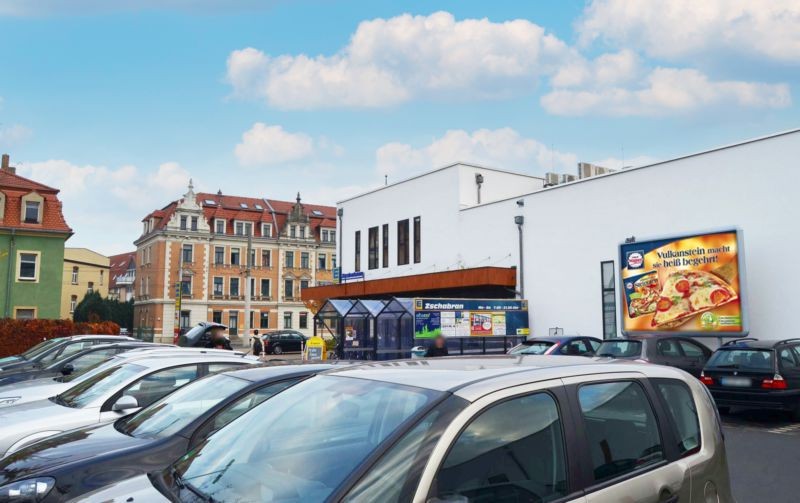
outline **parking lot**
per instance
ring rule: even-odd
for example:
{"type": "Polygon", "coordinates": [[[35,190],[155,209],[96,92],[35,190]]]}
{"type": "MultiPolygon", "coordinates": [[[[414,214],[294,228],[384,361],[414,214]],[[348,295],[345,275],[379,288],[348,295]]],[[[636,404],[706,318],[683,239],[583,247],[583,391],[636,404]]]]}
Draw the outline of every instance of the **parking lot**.
{"type": "Polygon", "coordinates": [[[792,423],[785,414],[767,411],[735,411],[722,417],[731,478],[732,487],[738,503],[793,503],[798,501],[796,483],[790,482],[795,480],[800,462],[800,423],[792,423]]]}

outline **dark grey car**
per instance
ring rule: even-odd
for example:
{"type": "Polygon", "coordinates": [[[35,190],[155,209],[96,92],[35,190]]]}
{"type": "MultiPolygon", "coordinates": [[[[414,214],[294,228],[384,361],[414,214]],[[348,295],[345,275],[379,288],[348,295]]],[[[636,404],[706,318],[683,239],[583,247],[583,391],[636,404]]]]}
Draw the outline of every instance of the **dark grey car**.
{"type": "Polygon", "coordinates": [[[712,354],[710,349],[696,340],[686,337],[645,335],[635,336],[636,337],[607,340],[602,343],[595,354],[600,357],[609,357],[620,359],[634,360],[679,368],[699,378],[704,366],[712,354]]]}
{"type": "Polygon", "coordinates": [[[41,368],[54,363],[97,344],[106,344],[118,342],[136,342],[134,338],[124,336],[104,335],[78,335],[48,339],[20,354],[6,357],[0,359],[0,377],[22,370],[41,368]]]}

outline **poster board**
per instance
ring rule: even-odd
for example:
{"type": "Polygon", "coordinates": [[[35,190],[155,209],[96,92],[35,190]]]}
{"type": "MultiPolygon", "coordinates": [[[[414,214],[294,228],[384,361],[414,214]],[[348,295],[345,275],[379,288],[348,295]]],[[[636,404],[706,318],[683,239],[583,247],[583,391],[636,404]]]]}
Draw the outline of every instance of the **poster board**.
{"type": "Polygon", "coordinates": [[[530,335],[527,300],[507,299],[462,299],[414,298],[415,339],[431,339],[441,335],[445,337],[493,337],[530,335]]]}

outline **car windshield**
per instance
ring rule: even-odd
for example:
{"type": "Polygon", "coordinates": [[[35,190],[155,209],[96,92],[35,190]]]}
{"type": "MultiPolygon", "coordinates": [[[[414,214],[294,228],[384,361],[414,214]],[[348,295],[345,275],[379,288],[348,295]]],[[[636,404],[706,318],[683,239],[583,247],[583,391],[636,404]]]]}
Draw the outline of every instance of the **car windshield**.
{"type": "Polygon", "coordinates": [[[633,357],[637,357],[641,355],[642,347],[641,341],[620,340],[618,341],[607,341],[602,343],[596,352],[597,356],[609,356],[617,358],[633,357]]]}
{"type": "Polygon", "coordinates": [[[773,350],[761,349],[720,349],[714,353],[707,363],[707,368],[712,368],[723,369],[728,368],[740,370],[774,372],[773,354],[773,350]]]}
{"type": "Polygon", "coordinates": [[[14,362],[22,360],[30,360],[35,358],[65,340],[64,338],[53,338],[42,342],[20,354],[0,359],[0,367],[4,363],[14,362]]]}
{"type": "Polygon", "coordinates": [[[248,385],[249,381],[221,374],[217,374],[194,382],[187,385],[159,400],[118,424],[118,430],[128,435],[139,438],[163,438],[174,434],[225,398],[248,385]]]}
{"type": "Polygon", "coordinates": [[[118,361],[111,357],[110,358],[100,361],[88,367],[81,370],[78,370],[68,375],[55,378],[58,382],[77,382],[90,377],[101,371],[107,367],[112,365],[118,361]]]}
{"type": "Polygon", "coordinates": [[[543,354],[550,348],[555,344],[553,342],[545,341],[535,341],[529,344],[522,345],[513,352],[515,354],[528,354],[539,355],[543,354]]]}
{"type": "Polygon", "coordinates": [[[303,502],[324,500],[376,449],[407,420],[424,409],[444,393],[376,381],[332,376],[318,376],[302,382],[280,393],[230,423],[176,463],[174,472],[165,474],[168,479],[177,475],[176,487],[186,487],[210,500],[221,501],[303,502]]]}
{"type": "Polygon", "coordinates": [[[75,408],[82,408],[93,401],[115,389],[142,371],[147,367],[133,364],[124,364],[109,368],[77,384],[65,392],[55,398],[56,403],[75,408]]]}

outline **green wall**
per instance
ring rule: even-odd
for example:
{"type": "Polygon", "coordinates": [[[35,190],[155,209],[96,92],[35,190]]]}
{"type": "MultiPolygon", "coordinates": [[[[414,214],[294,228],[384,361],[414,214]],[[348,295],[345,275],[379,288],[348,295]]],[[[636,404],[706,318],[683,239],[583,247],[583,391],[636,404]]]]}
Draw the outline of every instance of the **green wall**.
{"type": "Polygon", "coordinates": [[[14,317],[14,306],[27,307],[37,307],[37,317],[56,319],[60,317],[60,306],[63,270],[65,235],[37,235],[19,232],[12,238],[10,231],[0,231],[0,317],[14,317]],[[39,282],[16,282],[18,253],[20,250],[40,252],[39,282]],[[8,280],[10,271],[10,301],[6,313],[8,280]],[[9,257],[11,260],[11,267],[9,272],[9,257]],[[15,241],[12,248],[12,239],[15,241]]]}

